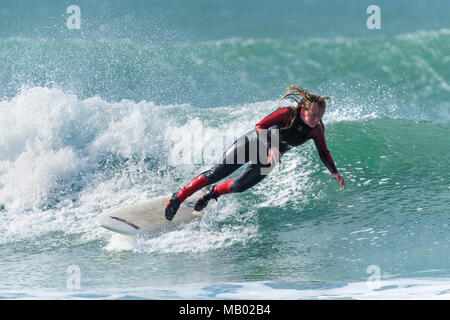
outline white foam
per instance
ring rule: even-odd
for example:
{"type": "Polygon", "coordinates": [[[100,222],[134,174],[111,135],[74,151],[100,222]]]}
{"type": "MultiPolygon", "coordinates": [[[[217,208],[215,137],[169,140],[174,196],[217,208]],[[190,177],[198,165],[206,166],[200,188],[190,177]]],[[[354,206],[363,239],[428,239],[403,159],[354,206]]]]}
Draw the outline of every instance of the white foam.
{"type": "Polygon", "coordinates": [[[202,252],[217,249],[222,249],[233,245],[237,243],[244,244],[251,240],[257,235],[258,231],[257,226],[246,224],[239,224],[223,225],[219,230],[216,226],[218,221],[225,219],[232,215],[236,215],[236,208],[231,202],[226,205],[218,208],[217,204],[208,207],[208,211],[202,218],[183,226],[176,230],[153,236],[126,236],[114,234],[105,248],[108,251],[129,251],[151,253],[202,252]]]}
{"type": "MultiPolygon", "coordinates": [[[[97,97],[82,99],[56,88],[24,88],[15,98],[0,101],[0,111],[4,120],[0,129],[0,205],[6,209],[0,218],[0,230],[2,234],[2,242],[31,237],[52,231],[62,231],[72,233],[84,233],[85,239],[95,239],[109,234],[96,227],[95,220],[103,211],[138,202],[179,189],[199,173],[210,168],[237,137],[254,128],[255,123],[276,109],[279,101],[268,101],[208,109],[193,108],[188,105],[159,106],[147,101],[134,102],[130,100],[109,102],[97,97]],[[186,150],[190,152],[188,161],[178,155],[180,150],[186,150]],[[108,171],[108,155],[112,155],[112,171],[108,171]],[[119,166],[114,170],[114,157],[119,157],[119,166]],[[153,161],[152,169],[148,169],[147,159],[153,161]],[[132,159],[121,166],[120,159],[132,159]]],[[[302,147],[301,156],[296,153],[284,155],[281,161],[286,162],[251,191],[265,198],[261,205],[283,205],[292,194],[299,198],[306,197],[310,174],[317,169],[311,163],[313,146],[302,147]]],[[[171,236],[186,236],[199,243],[198,250],[205,250],[237,241],[247,241],[255,231],[251,225],[236,229],[191,231],[193,235],[175,233],[171,236]],[[209,239],[209,244],[203,243],[203,239],[209,239]]],[[[150,240],[141,241],[149,243],[142,246],[142,250],[165,250],[180,251],[193,249],[181,243],[177,244],[167,235],[160,238],[160,248],[150,240]]],[[[337,116],[345,113],[341,107],[340,112],[331,110],[327,115],[327,121],[356,120],[366,116],[362,110],[349,109],[349,113],[342,119],[337,116]]]]}
{"type": "MultiPolygon", "coordinates": [[[[156,162],[161,151],[158,135],[160,131],[168,130],[160,119],[164,117],[164,112],[154,112],[158,109],[153,103],[144,101],[137,103],[127,100],[115,103],[110,103],[98,97],[81,100],[75,95],[66,93],[56,88],[24,88],[19,95],[10,100],[0,101],[0,111],[3,119],[0,129],[0,203],[8,213],[1,216],[0,230],[4,231],[2,241],[35,236],[45,232],[58,230],[77,233],[96,228],[94,221],[102,209],[111,207],[123,200],[133,185],[139,185],[134,190],[140,196],[149,195],[144,192],[155,191],[150,188],[143,187],[144,157],[155,155],[156,162]],[[99,168],[99,162],[109,153],[127,158],[138,155],[138,160],[126,165],[127,172],[118,172],[108,179],[99,168]],[[81,187],[81,192],[71,188],[74,184],[81,187]],[[79,221],[74,223],[75,216],[79,221]]],[[[164,176],[157,181],[150,181],[154,187],[164,180],[164,176]]]]}
{"type": "MultiPolygon", "coordinates": [[[[352,282],[332,288],[306,289],[276,289],[270,287],[271,282],[258,282],[241,284],[241,287],[231,292],[215,295],[219,299],[342,299],[347,298],[367,300],[384,299],[450,299],[450,278],[402,278],[404,279],[385,280],[381,280],[375,289],[371,288],[367,282],[352,282]]],[[[299,287],[302,287],[300,282],[299,287]]]]}
{"type": "Polygon", "coordinates": [[[15,296],[19,299],[84,299],[119,299],[132,296],[138,299],[192,299],[199,300],[203,299],[240,300],[292,300],[311,299],[326,300],[342,299],[375,300],[448,300],[450,296],[450,278],[400,278],[389,280],[382,280],[376,288],[371,287],[367,282],[334,283],[330,282],[299,282],[293,283],[269,281],[243,282],[182,284],[124,288],[101,288],[81,289],[71,292],[66,291],[62,292],[43,288],[38,290],[28,289],[15,289],[1,290],[0,295],[13,300],[15,296]],[[313,285],[314,289],[310,289],[313,285]]]}
{"type": "Polygon", "coordinates": [[[234,226],[232,227],[224,227],[219,230],[193,230],[189,226],[176,231],[165,233],[156,238],[136,237],[129,237],[125,239],[126,236],[114,235],[105,249],[109,251],[130,251],[144,253],[169,253],[192,252],[203,252],[216,249],[223,249],[237,243],[244,244],[255,236],[257,228],[253,227],[234,226]]]}

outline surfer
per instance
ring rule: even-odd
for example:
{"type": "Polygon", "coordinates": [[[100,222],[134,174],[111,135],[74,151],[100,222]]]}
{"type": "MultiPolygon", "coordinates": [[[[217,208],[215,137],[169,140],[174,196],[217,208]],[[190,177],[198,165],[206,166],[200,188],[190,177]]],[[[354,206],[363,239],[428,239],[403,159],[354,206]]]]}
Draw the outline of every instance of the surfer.
{"type": "Polygon", "coordinates": [[[199,174],[187,185],[179,191],[174,193],[165,208],[165,216],[167,220],[172,220],[182,202],[201,188],[212,185],[195,203],[194,210],[199,211],[205,208],[211,199],[215,199],[224,194],[242,192],[259,183],[273,168],[279,162],[282,155],[293,147],[301,145],[311,138],[314,142],[321,160],[334,177],[340,184],[342,188],[346,187],[344,179],[339,173],[327,148],[324,136],[324,127],[322,120],[326,107],[326,101],[329,97],[312,94],[299,87],[291,85],[284,96],[279,100],[290,99],[296,103],[296,107],[281,107],[267,116],[255,125],[255,129],[248,132],[238,139],[234,143],[224,154],[218,164],[209,170],[199,174]],[[229,179],[219,184],[215,184],[235,171],[247,162],[246,169],[236,178],[229,179]]]}

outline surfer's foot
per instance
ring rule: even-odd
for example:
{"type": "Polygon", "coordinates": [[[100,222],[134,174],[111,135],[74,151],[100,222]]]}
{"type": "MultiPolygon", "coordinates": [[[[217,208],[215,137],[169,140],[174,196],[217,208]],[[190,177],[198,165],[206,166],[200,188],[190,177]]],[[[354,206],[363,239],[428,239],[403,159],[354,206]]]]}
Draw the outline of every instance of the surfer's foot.
{"type": "Polygon", "coordinates": [[[171,198],[166,206],[165,212],[165,216],[167,220],[171,221],[175,215],[181,203],[181,201],[177,198],[177,194],[176,192],[172,194],[172,198],[171,198]]]}
{"type": "Polygon", "coordinates": [[[211,199],[215,199],[217,201],[218,196],[214,193],[214,186],[213,186],[208,190],[199,198],[195,204],[194,209],[195,211],[199,211],[203,210],[211,199]]]}

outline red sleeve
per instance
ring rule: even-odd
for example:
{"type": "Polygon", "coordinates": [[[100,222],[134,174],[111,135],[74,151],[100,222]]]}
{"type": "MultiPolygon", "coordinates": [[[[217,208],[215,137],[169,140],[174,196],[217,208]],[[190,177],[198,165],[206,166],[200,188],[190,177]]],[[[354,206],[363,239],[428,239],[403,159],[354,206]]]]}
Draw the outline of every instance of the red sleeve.
{"type": "Polygon", "coordinates": [[[320,158],[324,164],[328,169],[331,173],[337,173],[337,169],[331,156],[327,148],[327,146],[325,140],[323,128],[319,126],[312,137],[319,153],[320,158]]]}
{"type": "Polygon", "coordinates": [[[277,124],[283,124],[283,126],[285,126],[289,125],[292,109],[288,107],[284,107],[278,109],[272,113],[267,116],[255,125],[255,131],[259,131],[263,129],[267,129],[277,124]]]}

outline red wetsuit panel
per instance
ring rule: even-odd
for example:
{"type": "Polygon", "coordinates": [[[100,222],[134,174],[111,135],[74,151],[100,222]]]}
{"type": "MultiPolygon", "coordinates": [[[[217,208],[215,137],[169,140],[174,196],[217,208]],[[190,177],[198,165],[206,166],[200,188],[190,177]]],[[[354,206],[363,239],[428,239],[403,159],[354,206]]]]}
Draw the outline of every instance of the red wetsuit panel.
{"type": "Polygon", "coordinates": [[[217,184],[214,188],[214,192],[216,196],[221,196],[219,195],[227,194],[232,192],[231,189],[230,189],[235,180],[234,178],[227,180],[218,185],[217,184]]]}
{"type": "Polygon", "coordinates": [[[187,198],[199,190],[207,185],[208,185],[208,180],[204,175],[200,174],[199,174],[186,186],[181,190],[177,193],[177,196],[178,200],[182,202],[187,198]]]}
{"type": "Polygon", "coordinates": [[[290,118],[292,110],[293,109],[286,107],[282,107],[284,108],[280,108],[267,116],[255,125],[255,131],[259,131],[263,129],[267,129],[273,126],[278,124],[282,124],[284,128],[284,126],[288,126],[290,122],[290,118]]]}

